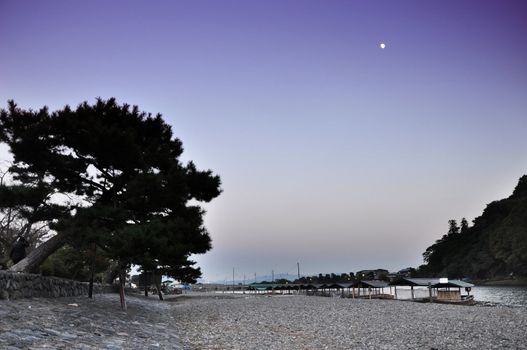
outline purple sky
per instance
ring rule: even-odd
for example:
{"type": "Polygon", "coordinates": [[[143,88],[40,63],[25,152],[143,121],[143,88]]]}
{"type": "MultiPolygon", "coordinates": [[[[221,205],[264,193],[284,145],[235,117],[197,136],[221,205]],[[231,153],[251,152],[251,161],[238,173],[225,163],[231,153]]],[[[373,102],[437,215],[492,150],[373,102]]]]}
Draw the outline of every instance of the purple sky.
{"type": "Polygon", "coordinates": [[[381,267],[393,270],[421,264],[421,253],[446,231],[448,219],[466,217],[470,220],[481,213],[486,203],[510,195],[519,177],[527,172],[527,46],[527,1],[321,1],[40,1],[0,0],[0,99],[2,108],[12,98],[23,108],[60,107],[112,96],[150,112],[163,114],[185,146],[185,160],[192,159],[202,168],[211,168],[222,176],[224,194],[208,206],[206,221],[215,249],[198,259],[207,280],[231,279],[233,266],[238,277],[297,271],[295,262],[300,261],[302,273],[339,272],[381,267]]]}

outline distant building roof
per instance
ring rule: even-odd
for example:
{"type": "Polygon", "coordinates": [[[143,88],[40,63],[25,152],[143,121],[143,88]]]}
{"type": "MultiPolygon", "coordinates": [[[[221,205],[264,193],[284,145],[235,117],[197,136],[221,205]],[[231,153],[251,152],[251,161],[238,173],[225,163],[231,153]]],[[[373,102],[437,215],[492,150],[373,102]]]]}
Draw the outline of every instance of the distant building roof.
{"type": "Polygon", "coordinates": [[[356,286],[356,283],[354,282],[340,282],[338,283],[334,283],[329,285],[329,288],[336,288],[340,289],[345,288],[350,288],[356,286]]]}
{"type": "Polygon", "coordinates": [[[270,290],[274,289],[278,286],[280,285],[276,284],[261,284],[253,283],[249,285],[248,284],[248,289],[259,290],[270,290]]]}
{"type": "Polygon", "coordinates": [[[384,273],[388,273],[389,271],[385,269],[370,269],[368,270],[363,270],[357,271],[357,274],[361,274],[374,273],[379,272],[384,273]]]}
{"type": "Polygon", "coordinates": [[[374,288],[383,288],[388,286],[388,282],[380,280],[362,280],[357,283],[357,286],[361,288],[369,287],[374,288]]]}

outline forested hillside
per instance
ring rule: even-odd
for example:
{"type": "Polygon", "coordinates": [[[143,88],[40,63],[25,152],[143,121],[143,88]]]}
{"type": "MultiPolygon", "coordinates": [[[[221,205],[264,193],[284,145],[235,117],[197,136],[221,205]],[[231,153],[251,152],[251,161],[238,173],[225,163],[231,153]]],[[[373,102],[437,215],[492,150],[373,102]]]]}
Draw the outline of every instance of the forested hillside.
{"type": "Polygon", "coordinates": [[[428,248],[423,255],[425,264],[419,268],[419,274],[424,275],[439,275],[451,277],[468,277],[480,279],[508,276],[512,274],[516,276],[527,276],[527,175],[523,175],[520,179],[512,195],[505,199],[495,201],[487,205],[482,215],[476,218],[470,228],[464,220],[459,228],[455,220],[449,220],[449,232],[428,248]]]}

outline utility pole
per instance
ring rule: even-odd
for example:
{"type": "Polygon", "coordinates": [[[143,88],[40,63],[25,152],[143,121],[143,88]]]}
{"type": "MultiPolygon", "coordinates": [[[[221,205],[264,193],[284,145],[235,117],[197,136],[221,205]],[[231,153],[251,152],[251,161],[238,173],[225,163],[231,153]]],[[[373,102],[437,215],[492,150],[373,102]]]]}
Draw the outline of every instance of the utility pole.
{"type": "Polygon", "coordinates": [[[257,283],[257,275],[255,271],[254,276],[254,282],[257,283]]]}
{"type": "Polygon", "coordinates": [[[242,286],[243,294],[245,294],[245,285],[246,275],[244,274],[243,278],[243,282],[242,286]]]}
{"type": "MultiPolygon", "coordinates": [[[[297,262],[297,267],[298,283],[300,283],[300,269],[299,262],[297,262]]],[[[300,288],[298,291],[298,294],[300,294],[300,288]]]]}
{"type": "Polygon", "coordinates": [[[233,275],[232,275],[233,277],[232,281],[233,289],[233,293],[234,295],[235,284],[235,280],[234,282],[235,276],[235,270],[233,266],[233,275]]]}
{"type": "Polygon", "coordinates": [[[299,262],[297,262],[297,267],[298,275],[298,279],[300,279],[300,271],[299,262]]]}
{"type": "Polygon", "coordinates": [[[274,283],[274,270],[272,270],[272,283],[274,283]]]}

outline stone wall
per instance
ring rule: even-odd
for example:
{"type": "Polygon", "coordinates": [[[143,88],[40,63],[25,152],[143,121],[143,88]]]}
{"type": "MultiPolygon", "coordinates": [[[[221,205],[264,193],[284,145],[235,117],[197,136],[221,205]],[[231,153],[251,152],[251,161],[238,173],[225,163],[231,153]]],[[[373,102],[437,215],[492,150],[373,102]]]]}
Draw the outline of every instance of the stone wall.
{"type": "MultiPolygon", "coordinates": [[[[36,297],[56,297],[88,295],[88,283],[59,278],[43,276],[37,274],[17,273],[6,271],[0,271],[0,299],[12,299],[36,297]]],[[[110,285],[94,284],[94,293],[106,293],[113,292],[114,288],[110,285]]]]}

